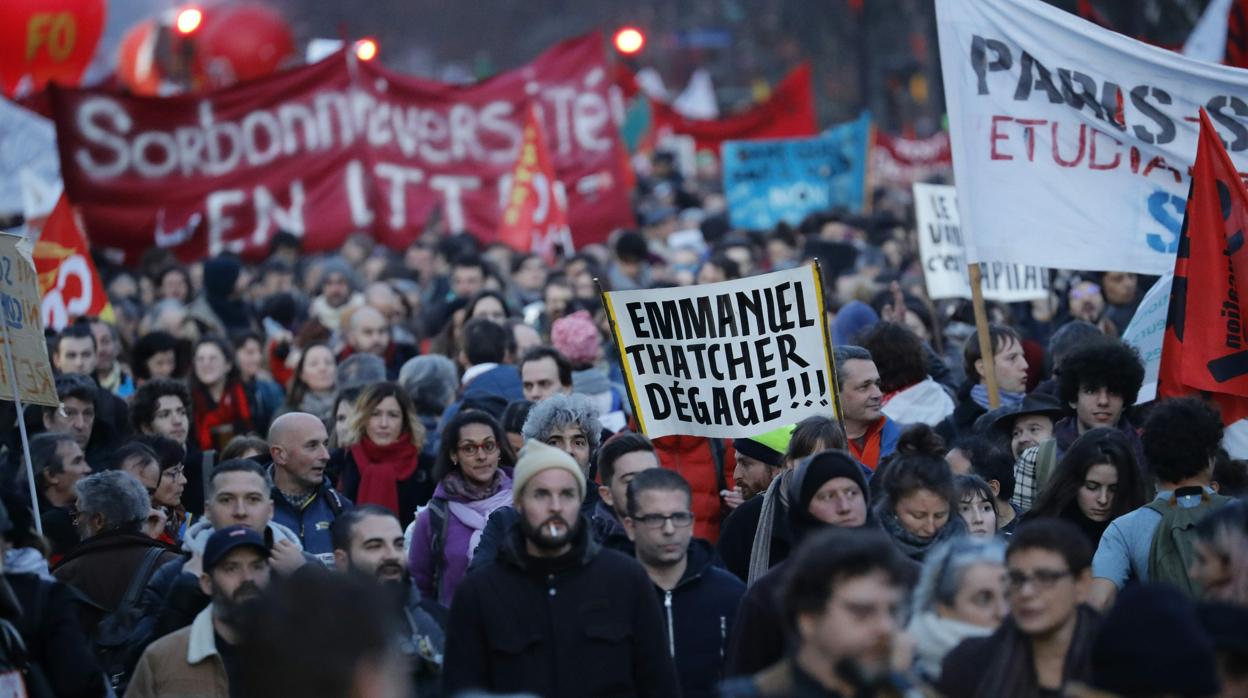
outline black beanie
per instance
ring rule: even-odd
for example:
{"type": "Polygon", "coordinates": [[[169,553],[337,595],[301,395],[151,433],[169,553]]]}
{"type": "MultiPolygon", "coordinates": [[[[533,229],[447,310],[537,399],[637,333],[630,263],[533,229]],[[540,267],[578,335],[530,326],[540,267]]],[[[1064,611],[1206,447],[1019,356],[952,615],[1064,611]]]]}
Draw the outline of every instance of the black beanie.
{"type": "Polygon", "coordinates": [[[809,505],[820,488],[831,479],[841,477],[851,479],[861,487],[865,507],[870,500],[870,491],[861,465],[847,452],[836,448],[819,452],[800,461],[789,480],[789,516],[791,528],[798,537],[810,530],[828,525],[809,514],[809,505]]]}
{"type": "Polygon", "coordinates": [[[780,467],[784,461],[784,454],[753,438],[738,438],[733,440],[733,448],[738,452],[750,458],[767,464],[772,467],[780,467]]]}
{"type": "Polygon", "coordinates": [[[1133,585],[1125,588],[1104,621],[1093,644],[1091,655],[1093,687],[1121,695],[1165,695],[1197,698],[1217,694],[1219,690],[1218,669],[1213,641],[1198,621],[1195,604],[1175,588],[1158,585],[1133,585]]]}

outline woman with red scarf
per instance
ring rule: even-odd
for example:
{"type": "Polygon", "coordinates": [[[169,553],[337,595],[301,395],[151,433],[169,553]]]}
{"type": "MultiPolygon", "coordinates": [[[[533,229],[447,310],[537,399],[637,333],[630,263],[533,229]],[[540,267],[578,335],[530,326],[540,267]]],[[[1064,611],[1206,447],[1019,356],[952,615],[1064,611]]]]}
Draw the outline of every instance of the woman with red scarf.
{"type": "Polygon", "coordinates": [[[332,453],[328,470],[340,472],[339,490],[355,503],[380,505],[394,512],[404,527],[413,520],[417,508],[428,502],[434,487],[431,464],[421,462],[421,453],[426,434],[408,395],[394,382],[385,382],[370,385],[358,397],[346,445],[332,453]]]}
{"type": "Polygon", "coordinates": [[[207,337],[197,342],[193,355],[193,369],[189,380],[195,418],[195,435],[199,448],[205,451],[214,449],[219,450],[235,436],[253,432],[255,428],[244,387],[232,358],[233,354],[225,340],[215,337],[207,337]]]}

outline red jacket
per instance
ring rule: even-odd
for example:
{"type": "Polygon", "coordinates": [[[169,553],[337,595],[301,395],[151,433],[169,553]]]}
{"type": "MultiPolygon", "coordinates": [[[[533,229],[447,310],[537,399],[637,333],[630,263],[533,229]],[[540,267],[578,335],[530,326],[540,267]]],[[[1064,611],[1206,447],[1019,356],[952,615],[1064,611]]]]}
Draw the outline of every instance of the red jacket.
{"type": "Polygon", "coordinates": [[[719,494],[721,486],[732,489],[735,464],[735,455],[731,440],[723,439],[722,480],[718,473],[711,440],[705,437],[674,435],[652,439],[662,466],[680,474],[688,481],[692,490],[692,510],[695,517],[694,536],[715,543],[718,538],[721,521],[729,512],[723,504],[719,494]]]}

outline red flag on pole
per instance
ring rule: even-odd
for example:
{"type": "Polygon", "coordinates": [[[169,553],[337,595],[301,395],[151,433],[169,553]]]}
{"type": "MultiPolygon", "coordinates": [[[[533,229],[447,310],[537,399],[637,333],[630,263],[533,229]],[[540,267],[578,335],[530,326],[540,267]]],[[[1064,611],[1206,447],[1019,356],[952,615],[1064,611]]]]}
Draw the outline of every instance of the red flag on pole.
{"type": "Polygon", "coordinates": [[[1241,307],[1241,293],[1248,281],[1248,249],[1245,245],[1245,232],[1248,228],[1248,192],[1207,115],[1202,108],[1200,137],[1175,266],[1175,275],[1163,344],[1157,397],[1162,398],[1203,393],[1219,405],[1226,425],[1248,416],[1248,331],[1241,307]]]}
{"type": "Polygon", "coordinates": [[[1223,62],[1227,65],[1243,68],[1248,68],[1248,0],[1235,0],[1228,17],[1227,38],[1223,62]]]}
{"type": "Polygon", "coordinates": [[[40,292],[43,297],[41,314],[45,327],[58,331],[80,316],[98,316],[112,322],[113,312],[102,283],[89,252],[89,246],[66,197],[63,193],[43,227],[39,240],[34,249],[33,258],[39,282],[40,292]]]}
{"type": "Polygon", "coordinates": [[[512,173],[511,182],[500,223],[498,240],[525,254],[531,251],[540,255],[550,263],[556,258],[556,245],[563,245],[566,252],[571,242],[567,223],[566,196],[556,178],[552,160],[546,145],[536,107],[530,106],[526,116],[519,157],[512,173]]]}

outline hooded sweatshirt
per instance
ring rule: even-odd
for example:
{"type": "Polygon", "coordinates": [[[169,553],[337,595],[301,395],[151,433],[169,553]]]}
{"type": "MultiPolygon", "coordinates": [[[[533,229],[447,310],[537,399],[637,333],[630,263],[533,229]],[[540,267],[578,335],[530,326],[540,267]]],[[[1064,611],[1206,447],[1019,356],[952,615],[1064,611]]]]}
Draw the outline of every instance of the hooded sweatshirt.
{"type": "MultiPolygon", "coordinates": [[[[786,632],[779,597],[788,563],[786,559],[760,578],[751,586],[742,600],[733,631],[725,667],[727,676],[755,674],[766,669],[782,659],[791,644],[786,632]]],[[[869,487],[861,465],[843,450],[827,450],[800,461],[789,480],[788,524],[795,549],[805,537],[829,525],[809,514],[809,506],[815,495],[824,484],[837,477],[847,478],[857,483],[862,491],[862,505],[866,513],[865,527],[876,526],[868,504],[870,498],[869,487]]]]}

